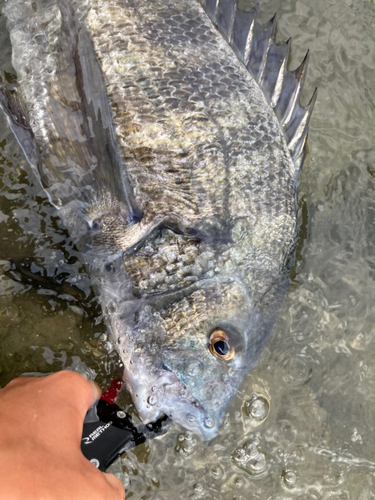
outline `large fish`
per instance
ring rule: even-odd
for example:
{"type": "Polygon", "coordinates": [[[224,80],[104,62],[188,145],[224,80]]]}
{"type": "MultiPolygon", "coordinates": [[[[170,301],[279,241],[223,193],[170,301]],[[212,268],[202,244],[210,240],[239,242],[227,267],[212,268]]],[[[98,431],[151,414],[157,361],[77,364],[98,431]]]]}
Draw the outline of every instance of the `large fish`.
{"type": "Polygon", "coordinates": [[[254,368],[272,330],[288,286],[288,267],[296,243],[298,174],[302,166],[310,118],[316,94],[305,109],[298,102],[307,67],[307,57],[296,71],[286,71],[290,44],[277,45],[274,40],[275,18],[264,25],[257,24],[257,7],[248,10],[233,0],[122,0],[9,0],[4,8],[12,45],[12,61],[18,76],[17,92],[1,91],[1,104],[12,130],[51,201],[60,214],[96,280],[105,317],[124,367],[124,378],[142,420],[151,421],[165,413],[206,440],[216,436],[225,411],[247,373],[254,368]]]}

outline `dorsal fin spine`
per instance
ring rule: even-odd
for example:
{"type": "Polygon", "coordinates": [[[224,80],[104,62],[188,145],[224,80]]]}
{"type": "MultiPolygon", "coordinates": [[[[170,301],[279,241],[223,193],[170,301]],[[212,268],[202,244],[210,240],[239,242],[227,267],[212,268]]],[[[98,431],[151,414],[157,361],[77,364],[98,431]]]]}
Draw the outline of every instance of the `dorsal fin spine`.
{"type": "Polygon", "coordinates": [[[263,88],[263,87],[262,83],[266,68],[267,57],[271,46],[272,40],[275,35],[276,27],[276,21],[277,17],[276,13],[270,21],[269,20],[270,25],[270,29],[271,35],[268,39],[267,49],[265,50],[261,65],[260,66],[258,81],[259,85],[263,88]]]}
{"type": "Polygon", "coordinates": [[[202,4],[205,10],[212,22],[216,25],[216,15],[217,11],[218,3],[219,0],[203,0],[202,4]]]}
{"type": "Polygon", "coordinates": [[[258,3],[249,11],[245,11],[239,8],[239,0],[199,0],[207,14],[233,49],[237,56],[258,83],[274,111],[278,119],[298,173],[304,154],[310,119],[317,95],[315,91],[307,108],[300,105],[299,100],[306,75],[309,55],[308,51],[300,66],[295,71],[288,71],[287,66],[290,51],[291,39],[281,45],[275,43],[276,16],[263,25],[257,24],[258,3]]]}
{"type": "Polygon", "coordinates": [[[293,74],[297,81],[296,87],[291,97],[289,105],[284,116],[281,121],[282,125],[287,126],[292,117],[294,109],[299,103],[299,99],[306,75],[309,59],[309,52],[308,50],[302,62],[296,70],[289,72],[293,74]]]}
{"type": "Polygon", "coordinates": [[[244,63],[246,67],[247,68],[249,64],[254,37],[254,30],[256,23],[257,11],[254,18],[251,23],[249,31],[245,45],[244,59],[244,63]]]}
{"type": "Polygon", "coordinates": [[[263,25],[255,23],[254,25],[253,32],[250,55],[248,63],[246,67],[259,84],[262,69],[266,63],[267,56],[270,46],[270,44],[273,38],[275,29],[274,16],[272,19],[263,25]]]}
{"type": "Polygon", "coordinates": [[[282,50],[283,55],[279,70],[278,75],[275,81],[273,90],[270,96],[270,103],[272,108],[275,108],[280,96],[282,89],[284,78],[285,73],[286,75],[290,50],[291,38],[289,38],[285,43],[279,46],[275,46],[282,50]]]}
{"type": "Polygon", "coordinates": [[[238,1],[239,0],[235,0],[233,3],[231,0],[230,0],[220,2],[217,11],[217,18],[216,23],[218,28],[225,38],[226,38],[230,45],[232,44],[233,28],[235,15],[237,7],[238,1]]]}
{"type": "Polygon", "coordinates": [[[293,158],[298,156],[298,151],[300,148],[302,142],[305,143],[307,138],[308,128],[309,121],[314,107],[317,96],[317,87],[314,91],[309,103],[306,107],[299,106],[304,110],[304,115],[299,124],[293,136],[293,138],[288,145],[292,152],[292,156],[293,158]]]}
{"type": "Polygon", "coordinates": [[[250,11],[243,11],[236,7],[234,15],[232,33],[230,45],[234,50],[238,57],[244,64],[246,66],[250,55],[252,36],[259,6],[257,3],[250,11]]]}

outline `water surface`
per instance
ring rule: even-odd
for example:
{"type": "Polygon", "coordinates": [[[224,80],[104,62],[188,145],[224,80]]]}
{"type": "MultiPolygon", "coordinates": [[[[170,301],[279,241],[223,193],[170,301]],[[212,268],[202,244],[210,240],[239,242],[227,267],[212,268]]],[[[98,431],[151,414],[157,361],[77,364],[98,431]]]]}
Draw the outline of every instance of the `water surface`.
{"type": "MultiPolygon", "coordinates": [[[[375,498],[375,307],[375,243],[374,236],[375,198],[375,7],[374,1],[348,0],[271,0],[260,2],[260,16],[264,22],[278,12],[278,41],[293,37],[290,67],[296,68],[308,47],[311,52],[309,72],[303,96],[306,103],[317,85],[319,92],[310,128],[310,154],[300,178],[300,241],[290,289],[271,341],[257,367],[247,378],[230,408],[220,436],[205,444],[175,424],[165,436],[127,453],[112,468],[126,486],[128,498],[154,500],[188,499],[261,500],[366,500],[375,498]]],[[[77,254],[57,215],[27,165],[4,119],[0,115],[0,386],[24,371],[50,372],[83,363],[97,374],[97,380],[104,386],[121,372],[116,355],[105,337],[106,332],[87,277],[77,258],[77,254]]],[[[12,89],[15,79],[10,62],[10,49],[4,20],[0,17],[0,62],[2,82],[12,89]]],[[[132,412],[130,401],[123,395],[123,404],[132,412]]]]}

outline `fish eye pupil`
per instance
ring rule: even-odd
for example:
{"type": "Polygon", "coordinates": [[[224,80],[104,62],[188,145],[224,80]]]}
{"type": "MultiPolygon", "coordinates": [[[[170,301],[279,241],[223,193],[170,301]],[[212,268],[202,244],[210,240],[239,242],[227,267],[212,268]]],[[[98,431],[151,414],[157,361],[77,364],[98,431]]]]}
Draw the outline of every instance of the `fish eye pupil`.
{"type": "Polygon", "coordinates": [[[235,354],[235,349],[231,346],[227,331],[219,327],[212,330],[209,340],[209,349],[212,355],[220,358],[225,361],[229,361],[234,358],[235,354]]]}
{"type": "Polygon", "coordinates": [[[219,340],[214,343],[214,346],[213,346],[217,354],[221,356],[226,356],[229,352],[229,347],[227,343],[223,340],[219,340]]]}

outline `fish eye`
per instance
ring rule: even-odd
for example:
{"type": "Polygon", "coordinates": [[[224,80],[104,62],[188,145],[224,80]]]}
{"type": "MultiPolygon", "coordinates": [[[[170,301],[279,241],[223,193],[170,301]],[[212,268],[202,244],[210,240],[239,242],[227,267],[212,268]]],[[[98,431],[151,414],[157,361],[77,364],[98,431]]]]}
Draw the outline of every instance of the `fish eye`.
{"type": "Polygon", "coordinates": [[[231,360],[235,354],[235,348],[231,347],[229,339],[227,334],[224,330],[220,328],[216,328],[216,329],[212,331],[209,341],[209,346],[211,354],[224,360],[227,361],[231,360]]]}

